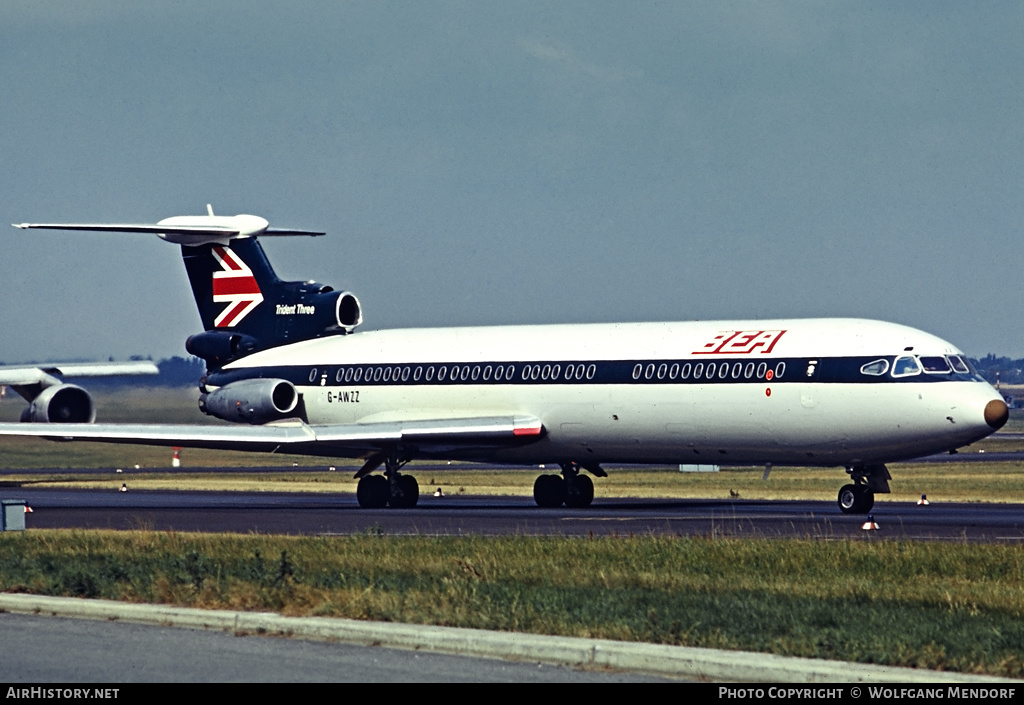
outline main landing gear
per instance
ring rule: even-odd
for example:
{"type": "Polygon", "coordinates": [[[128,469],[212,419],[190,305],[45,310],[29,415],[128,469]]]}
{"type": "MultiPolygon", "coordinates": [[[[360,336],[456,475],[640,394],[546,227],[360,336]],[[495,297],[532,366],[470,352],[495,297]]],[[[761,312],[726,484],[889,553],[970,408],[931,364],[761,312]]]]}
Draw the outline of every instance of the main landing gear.
{"type": "MultiPolygon", "coordinates": [[[[408,458],[403,458],[398,451],[381,452],[370,458],[355,476],[360,479],[357,486],[357,501],[361,508],[411,508],[417,506],[419,495],[418,483],[413,476],[400,474],[400,469],[408,462],[408,458]],[[384,474],[370,474],[384,464],[384,474]]],[[[571,508],[584,508],[590,506],[594,497],[594,485],[589,476],[580,473],[584,469],[599,477],[606,477],[607,473],[597,464],[582,466],[574,462],[560,463],[562,475],[549,474],[538,476],[534,486],[534,498],[539,507],[554,508],[565,506],[571,508]]]]}
{"type": "MultiPolygon", "coordinates": [[[[560,463],[562,470],[562,476],[547,474],[538,477],[534,485],[534,499],[538,506],[546,508],[556,508],[564,505],[570,508],[584,508],[591,505],[594,495],[594,486],[590,477],[580,474],[581,466],[574,462],[560,463]]],[[[600,477],[606,476],[605,472],[598,466],[585,468],[600,477]]]]}
{"type": "Polygon", "coordinates": [[[841,488],[838,494],[838,504],[841,511],[847,514],[865,514],[872,510],[874,503],[874,497],[875,493],[889,494],[890,490],[888,480],[892,478],[885,465],[878,465],[860,466],[846,469],[853,483],[845,485],[841,488]]]}
{"type": "Polygon", "coordinates": [[[388,506],[395,508],[411,508],[417,505],[419,497],[419,488],[417,480],[413,476],[400,474],[398,470],[409,461],[401,460],[396,452],[384,456],[376,456],[368,461],[356,476],[360,478],[357,487],[357,500],[361,508],[381,508],[388,506]],[[385,468],[384,475],[376,475],[368,474],[383,462],[385,468]]]}

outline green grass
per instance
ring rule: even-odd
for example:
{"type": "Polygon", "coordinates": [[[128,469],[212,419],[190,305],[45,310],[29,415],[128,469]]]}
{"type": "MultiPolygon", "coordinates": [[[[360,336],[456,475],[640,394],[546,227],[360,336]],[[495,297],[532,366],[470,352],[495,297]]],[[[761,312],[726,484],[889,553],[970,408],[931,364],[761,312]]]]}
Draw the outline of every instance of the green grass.
{"type": "Polygon", "coordinates": [[[291,615],[316,615],[688,645],[1018,677],[1024,676],[1024,550],[1020,546],[872,541],[742,540],[723,538],[611,537],[573,539],[533,537],[275,537],[138,532],[34,531],[0,535],[0,590],[242,610],[272,610],[291,615]]]}

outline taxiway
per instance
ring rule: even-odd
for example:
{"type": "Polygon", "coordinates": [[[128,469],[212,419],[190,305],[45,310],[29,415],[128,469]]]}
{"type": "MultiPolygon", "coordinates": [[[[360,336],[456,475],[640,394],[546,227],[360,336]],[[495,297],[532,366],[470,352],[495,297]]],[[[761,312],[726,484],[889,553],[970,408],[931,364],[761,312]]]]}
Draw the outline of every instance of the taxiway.
{"type": "Polygon", "coordinates": [[[114,490],[11,487],[0,490],[4,499],[24,499],[33,512],[26,516],[26,528],[88,528],[126,530],[136,529],[305,535],[349,535],[369,532],[396,535],[491,535],[508,534],[564,536],[595,535],[706,535],[757,537],[790,537],[822,539],[868,537],[927,540],[1024,541],[1024,505],[932,502],[928,507],[911,502],[877,501],[872,516],[878,529],[864,530],[865,516],[842,515],[831,501],[668,499],[596,499],[589,509],[541,509],[528,497],[464,496],[444,497],[422,496],[418,506],[411,509],[360,509],[353,494],[136,490],[121,492],[114,490]]]}

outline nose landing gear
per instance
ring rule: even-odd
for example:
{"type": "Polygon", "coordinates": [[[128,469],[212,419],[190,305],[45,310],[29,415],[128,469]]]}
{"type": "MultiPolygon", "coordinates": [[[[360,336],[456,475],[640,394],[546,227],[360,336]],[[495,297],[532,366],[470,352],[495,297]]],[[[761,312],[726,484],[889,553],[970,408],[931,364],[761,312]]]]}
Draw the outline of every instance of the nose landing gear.
{"type": "Polygon", "coordinates": [[[874,502],[874,493],[870,491],[866,485],[861,485],[849,484],[842,487],[838,494],[838,503],[840,508],[843,513],[854,514],[865,514],[869,512],[873,506],[874,502]]]}
{"type": "Polygon", "coordinates": [[[871,510],[874,504],[874,497],[875,493],[889,494],[890,490],[888,482],[891,477],[885,465],[878,465],[859,466],[846,469],[853,483],[845,485],[841,488],[838,494],[838,504],[841,511],[846,514],[866,514],[871,510]]]}

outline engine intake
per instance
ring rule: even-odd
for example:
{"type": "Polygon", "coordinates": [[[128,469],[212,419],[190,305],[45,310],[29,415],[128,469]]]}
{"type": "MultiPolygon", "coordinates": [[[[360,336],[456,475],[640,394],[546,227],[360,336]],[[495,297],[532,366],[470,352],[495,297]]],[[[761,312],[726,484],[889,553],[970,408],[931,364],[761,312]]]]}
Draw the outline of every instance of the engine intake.
{"type": "Polygon", "coordinates": [[[93,423],[96,418],[95,404],[90,394],[84,389],[75,385],[61,384],[45,388],[24,411],[21,418],[22,422],[51,423],[93,423]]]}
{"type": "Polygon", "coordinates": [[[355,328],[361,324],[363,320],[360,303],[357,297],[350,292],[345,291],[338,294],[335,301],[335,315],[337,326],[349,333],[355,328]]]}
{"type": "Polygon", "coordinates": [[[298,405],[298,393],[293,384],[285,380],[275,379],[255,379],[234,382],[209,393],[200,395],[199,407],[205,413],[227,421],[261,424],[288,417],[293,414],[298,405]]]}

